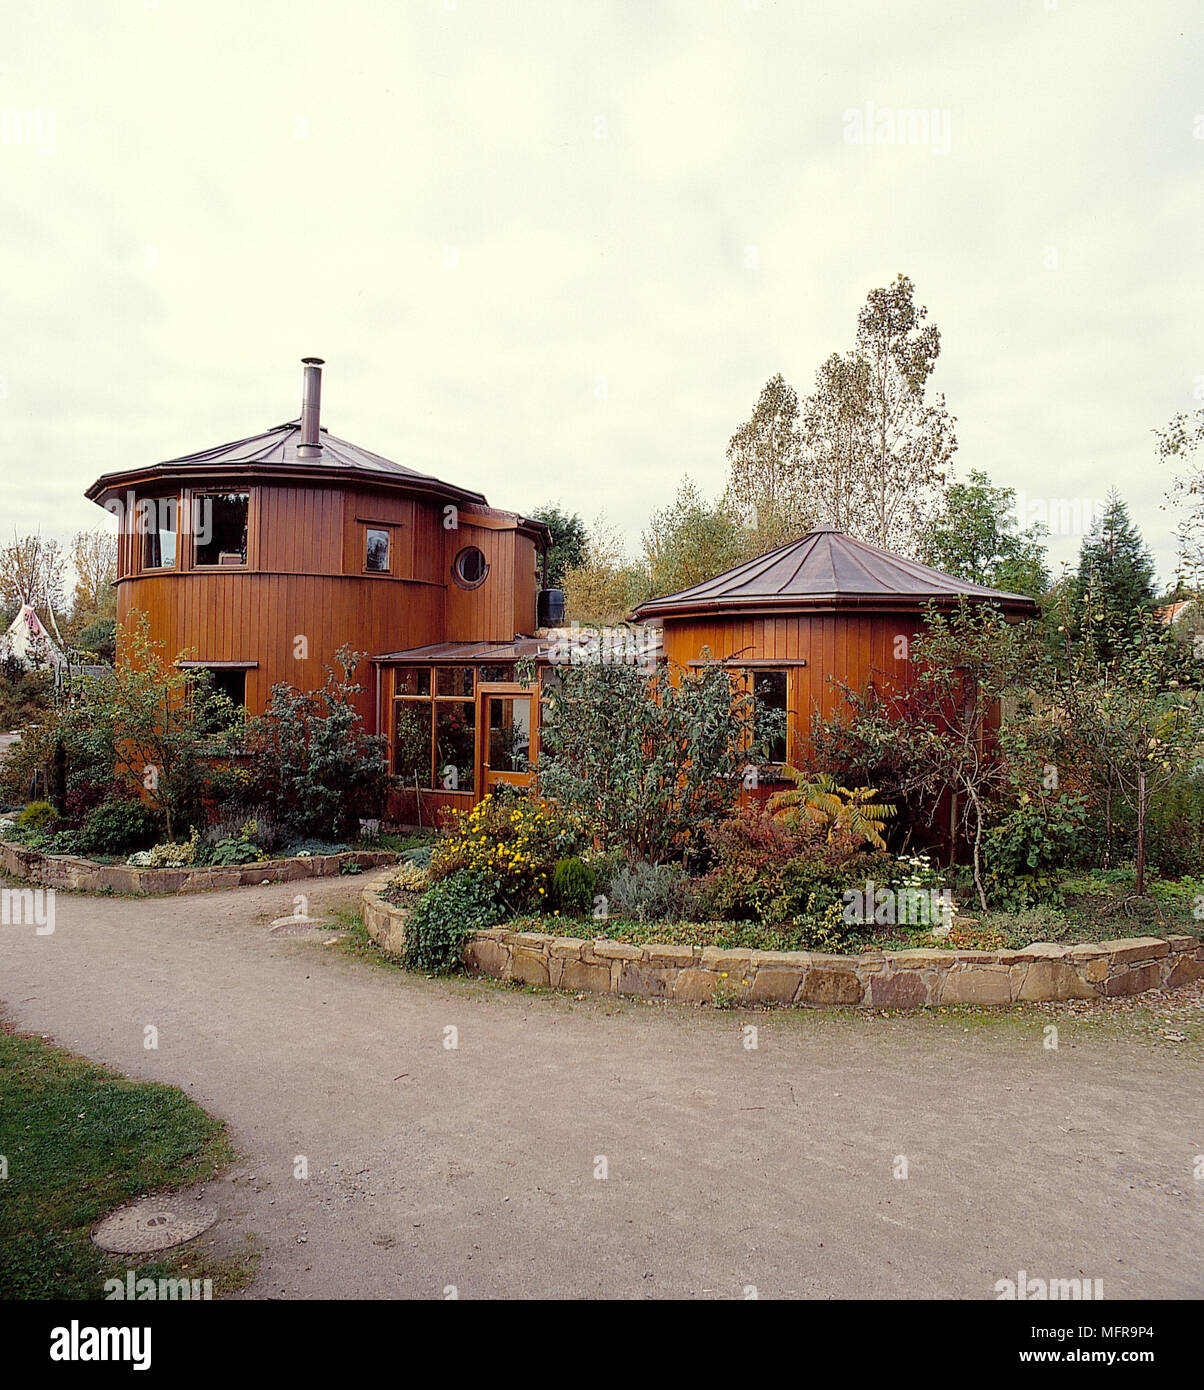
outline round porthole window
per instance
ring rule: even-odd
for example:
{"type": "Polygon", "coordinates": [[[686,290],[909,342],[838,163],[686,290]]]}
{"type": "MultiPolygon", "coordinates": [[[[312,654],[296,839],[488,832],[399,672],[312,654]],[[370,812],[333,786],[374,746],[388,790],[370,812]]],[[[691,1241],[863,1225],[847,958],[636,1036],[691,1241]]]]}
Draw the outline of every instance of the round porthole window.
{"type": "Polygon", "coordinates": [[[453,576],[460,586],[470,589],[480,586],[487,576],[489,567],[483,552],[477,546],[467,546],[459,551],[453,563],[453,576]]]}

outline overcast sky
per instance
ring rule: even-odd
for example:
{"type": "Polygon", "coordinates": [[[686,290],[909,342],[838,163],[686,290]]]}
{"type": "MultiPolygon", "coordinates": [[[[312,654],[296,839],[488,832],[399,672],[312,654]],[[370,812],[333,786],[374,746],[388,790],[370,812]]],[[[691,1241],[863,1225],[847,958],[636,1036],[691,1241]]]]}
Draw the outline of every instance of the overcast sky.
{"type": "MultiPolygon", "coordinates": [[[[334,433],[521,510],[555,498],[590,521],[601,510],[635,543],[650,511],[669,502],[686,471],[710,494],[723,487],[726,443],[775,371],[805,392],[824,356],[849,346],[866,292],[905,271],[943,334],[936,384],[959,421],[958,475],[979,467],[1038,507],[1120,488],[1166,576],[1174,561],[1152,431],[1204,395],[1204,206],[1204,9],[1197,0],[879,0],[497,0],[286,0],[7,0],[0,44],[0,466],[2,526],[64,536],[104,518],[81,494],[94,477],[254,433],[298,414],[302,355],[325,357],[323,421],[334,433]],[[879,136],[901,128],[909,143],[855,141],[867,110],[879,136]],[[899,109],[936,114],[900,127],[899,109]]],[[[1078,536],[1059,536],[1054,561],[1077,555],[1078,536]]]]}

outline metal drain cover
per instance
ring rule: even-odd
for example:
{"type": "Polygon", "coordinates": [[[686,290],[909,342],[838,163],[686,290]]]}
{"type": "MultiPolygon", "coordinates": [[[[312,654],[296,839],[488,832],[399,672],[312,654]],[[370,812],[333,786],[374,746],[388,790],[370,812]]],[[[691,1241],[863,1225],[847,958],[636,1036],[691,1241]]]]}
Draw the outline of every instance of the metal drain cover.
{"type": "Polygon", "coordinates": [[[144,1253],[170,1248],[193,1238],[213,1225],[218,1215],[217,1208],[194,1200],[152,1197],[140,1200],[117,1210],[101,1221],[92,1232],[91,1241],[101,1249],[118,1253],[144,1253]]]}

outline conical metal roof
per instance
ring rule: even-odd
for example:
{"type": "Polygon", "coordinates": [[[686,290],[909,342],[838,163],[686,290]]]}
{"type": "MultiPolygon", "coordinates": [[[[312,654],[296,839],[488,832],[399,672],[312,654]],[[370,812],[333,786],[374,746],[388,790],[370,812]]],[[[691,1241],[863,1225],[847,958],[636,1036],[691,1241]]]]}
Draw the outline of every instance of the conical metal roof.
{"type": "Polygon", "coordinates": [[[1031,597],[999,591],[944,574],[936,569],[857,540],[830,527],[818,527],[806,535],[684,591],[645,602],[632,615],[638,620],[715,612],[786,611],[814,608],[917,608],[929,602],[955,603],[962,597],[978,601],[992,601],[1011,613],[1035,614],[1038,606],[1031,597]]]}
{"type": "Polygon", "coordinates": [[[322,453],[316,458],[303,457],[298,451],[302,440],[300,420],[292,420],[256,435],[163,461],[147,468],[106,475],[93,484],[86,495],[95,499],[115,485],[135,476],[178,476],[192,473],[225,476],[241,471],[303,473],[325,476],[336,474],[369,475],[383,482],[404,485],[467,502],[485,504],[484,494],[445,482],[433,476],[405,466],[330,434],[323,426],[319,432],[322,453]]]}

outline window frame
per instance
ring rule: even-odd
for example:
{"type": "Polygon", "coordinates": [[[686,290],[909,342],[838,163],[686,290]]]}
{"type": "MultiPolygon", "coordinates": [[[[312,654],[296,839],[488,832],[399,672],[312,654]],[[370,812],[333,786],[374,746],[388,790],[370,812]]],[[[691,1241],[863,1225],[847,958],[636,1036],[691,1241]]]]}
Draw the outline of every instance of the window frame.
{"type": "Polygon", "coordinates": [[[451,570],[453,581],[462,589],[469,592],[479,589],[488,579],[491,569],[489,559],[482,548],[478,545],[470,543],[460,547],[452,561],[451,570]],[[471,552],[475,552],[480,556],[483,567],[483,571],[479,579],[475,581],[469,581],[461,573],[461,561],[471,552]]]}
{"type": "Polygon", "coordinates": [[[209,573],[235,570],[244,571],[253,567],[253,555],[252,551],[254,531],[253,519],[256,489],[249,487],[238,487],[227,489],[204,488],[191,490],[188,496],[190,552],[191,568],[209,573]],[[242,561],[238,564],[200,561],[198,557],[198,544],[191,524],[197,513],[197,507],[206,497],[234,497],[247,497],[245,548],[242,561]]]}
{"type": "Polygon", "coordinates": [[[178,492],[157,495],[147,494],[135,498],[134,543],[136,562],[135,572],[139,574],[151,574],[172,573],[180,571],[182,557],[181,534],[182,495],[178,492]],[[149,565],[146,561],[147,548],[152,539],[159,540],[163,532],[158,526],[152,531],[142,531],[139,509],[144,502],[157,504],[174,497],[175,504],[175,526],[172,532],[175,540],[174,557],[170,564],[149,565]]]}
{"type": "Polygon", "coordinates": [[[784,685],[782,710],[785,717],[785,727],[781,736],[782,758],[771,757],[767,758],[767,766],[775,768],[788,765],[790,749],[791,685],[791,666],[758,665],[740,668],[742,677],[747,683],[746,687],[753,706],[753,732],[755,738],[757,731],[757,711],[758,705],[757,680],[768,676],[781,675],[784,685]]]}
{"type": "Polygon", "coordinates": [[[390,731],[389,755],[394,777],[398,775],[396,764],[397,753],[396,706],[400,704],[423,705],[429,709],[427,744],[428,751],[427,784],[417,789],[432,794],[475,796],[479,753],[477,690],[480,683],[476,664],[446,663],[399,668],[427,672],[429,677],[427,693],[396,693],[397,677],[393,677],[393,702],[394,710],[390,731]],[[438,753],[439,729],[439,707],[459,704],[472,710],[472,759],[467,771],[471,785],[446,788],[441,783],[438,753]],[[468,695],[461,693],[439,694],[439,671],[451,669],[470,671],[474,690],[468,695]]]}
{"type": "Polygon", "coordinates": [[[393,575],[393,557],[394,553],[393,538],[394,525],[389,523],[363,522],[364,539],[362,553],[362,573],[371,576],[378,575],[389,576],[393,575]],[[370,536],[374,533],[384,534],[386,549],[385,553],[386,563],[383,568],[373,568],[368,564],[370,536]]]}

